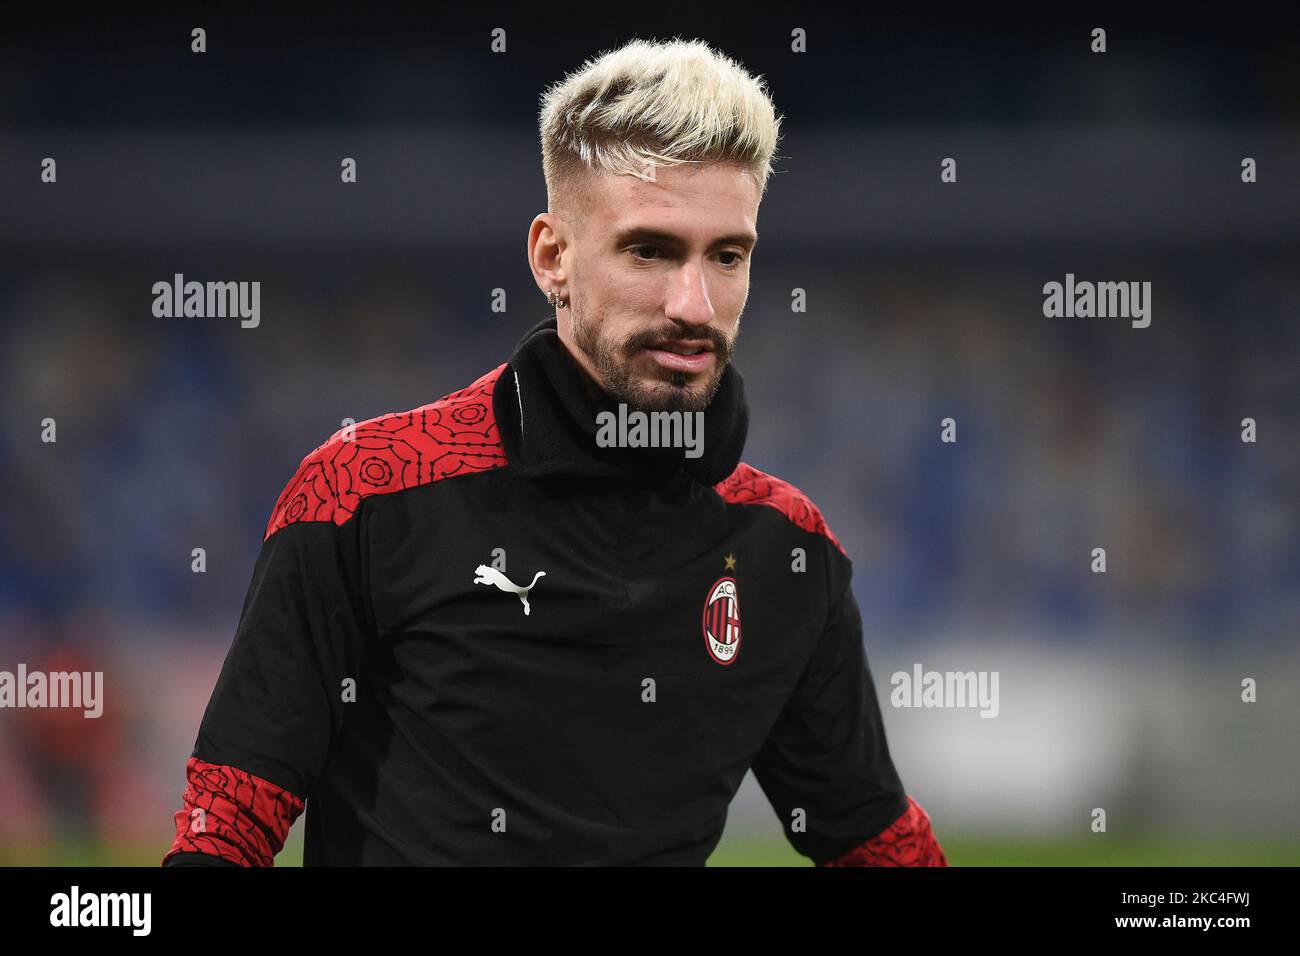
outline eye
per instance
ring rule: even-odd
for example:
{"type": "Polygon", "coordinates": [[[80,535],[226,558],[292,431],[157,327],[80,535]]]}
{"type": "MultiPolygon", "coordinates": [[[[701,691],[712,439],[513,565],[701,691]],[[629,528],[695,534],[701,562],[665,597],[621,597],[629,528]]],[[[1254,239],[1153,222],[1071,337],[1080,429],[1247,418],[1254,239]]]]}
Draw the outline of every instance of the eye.
{"type": "MultiPolygon", "coordinates": [[[[660,251],[658,247],[651,244],[640,244],[629,248],[631,249],[628,250],[634,253],[638,250],[651,250],[656,252],[660,251]]],[[[645,257],[639,256],[635,258],[642,259],[645,257]]],[[[652,259],[648,261],[654,261],[652,259]]]]}
{"type": "Polygon", "coordinates": [[[742,253],[732,250],[726,250],[720,254],[724,256],[734,256],[735,258],[731,263],[723,263],[726,268],[735,268],[744,261],[744,256],[742,253]]]}

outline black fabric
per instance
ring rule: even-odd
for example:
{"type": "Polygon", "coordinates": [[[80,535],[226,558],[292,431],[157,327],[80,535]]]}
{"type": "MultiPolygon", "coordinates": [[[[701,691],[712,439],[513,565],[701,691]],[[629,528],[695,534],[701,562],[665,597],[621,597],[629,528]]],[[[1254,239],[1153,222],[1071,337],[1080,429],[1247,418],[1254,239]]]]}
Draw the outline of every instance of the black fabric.
{"type": "Polygon", "coordinates": [[[797,850],[820,865],[862,844],[863,819],[876,821],[868,829],[884,829],[907,809],[907,800],[890,754],[865,653],[860,608],[847,582],[804,674],[752,766],[755,777],[780,819],[788,824],[799,811],[816,823],[807,829],[787,829],[788,839],[797,850]],[[809,779],[824,780],[827,786],[809,787],[809,779]]]}
{"type": "Polygon", "coordinates": [[[595,414],[608,400],[588,388],[549,320],[528,331],[496,379],[491,398],[499,446],[478,405],[468,409],[455,449],[435,448],[444,476],[357,499],[346,495],[366,473],[364,456],[387,455],[398,466],[427,477],[429,456],[398,436],[446,426],[453,413],[403,412],[357,428],[357,446],[336,452],[312,484],[340,497],[340,507],[275,530],[263,545],[238,631],[203,720],[194,756],[209,763],[236,767],[306,799],[305,865],[705,864],[722,833],[730,802],[751,766],[795,848],[815,860],[828,859],[882,831],[906,806],[866,664],[861,618],[850,587],[852,564],[821,527],[815,506],[777,478],[738,465],[749,425],[740,374],[730,367],[708,412],[703,457],[689,460],[679,450],[597,448],[595,414]],[[709,644],[709,628],[739,636],[724,663],[709,644]],[[478,577],[491,564],[528,598],[478,577]],[[717,587],[730,580],[735,603],[718,607],[717,587]],[[341,684],[355,680],[355,700],[341,701],[341,684]]]}
{"type": "Polygon", "coordinates": [[[681,467],[703,484],[713,486],[732,473],[741,459],[748,431],[748,412],[742,377],[731,362],[727,364],[715,396],[703,414],[704,434],[700,458],[687,457],[682,448],[599,448],[596,443],[597,415],[603,411],[617,412],[617,401],[607,394],[588,387],[589,377],[561,341],[554,316],[534,326],[520,341],[495,392],[494,409],[511,466],[522,476],[533,478],[565,475],[600,479],[648,481],[662,480],[681,467]]]}

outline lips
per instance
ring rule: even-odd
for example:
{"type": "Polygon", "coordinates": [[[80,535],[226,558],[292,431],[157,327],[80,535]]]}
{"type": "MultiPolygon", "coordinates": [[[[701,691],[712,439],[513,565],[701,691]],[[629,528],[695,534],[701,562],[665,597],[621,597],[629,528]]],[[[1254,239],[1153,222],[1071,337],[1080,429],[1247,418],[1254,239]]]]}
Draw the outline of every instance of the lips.
{"type": "Polygon", "coordinates": [[[666,340],[651,345],[646,348],[670,352],[677,354],[689,354],[701,351],[713,351],[712,343],[707,340],[691,340],[687,341],[677,340],[666,340]]]}
{"type": "Polygon", "coordinates": [[[713,349],[709,342],[698,343],[674,341],[648,346],[644,350],[662,367],[673,371],[692,372],[699,372],[709,367],[713,360],[713,349]],[[683,351],[702,349],[698,354],[680,354],[672,349],[683,351]]]}

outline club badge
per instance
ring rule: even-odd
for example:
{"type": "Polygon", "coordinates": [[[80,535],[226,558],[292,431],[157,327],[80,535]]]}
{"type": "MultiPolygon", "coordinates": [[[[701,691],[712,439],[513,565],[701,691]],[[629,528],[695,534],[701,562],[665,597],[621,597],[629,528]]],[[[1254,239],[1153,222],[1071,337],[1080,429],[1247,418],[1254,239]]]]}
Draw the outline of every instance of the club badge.
{"type": "Polygon", "coordinates": [[[723,665],[730,665],[738,655],[741,638],[741,625],[736,580],[729,575],[718,579],[710,588],[704,605],[702,627],[707,650],[714,661],[723,665]]]}

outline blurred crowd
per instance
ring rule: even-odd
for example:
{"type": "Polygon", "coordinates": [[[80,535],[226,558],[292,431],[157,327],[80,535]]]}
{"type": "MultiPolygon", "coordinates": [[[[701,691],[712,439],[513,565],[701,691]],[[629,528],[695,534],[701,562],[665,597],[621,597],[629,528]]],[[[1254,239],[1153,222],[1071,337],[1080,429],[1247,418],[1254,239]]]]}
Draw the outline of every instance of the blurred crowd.
{"type": "MultiPolygon", "coordinates": [[[[1294,383],[1300,336],[1287,311],[1298,290],[1294,276],[1220,272],[1218,281],[1171,267],[1156,279],[1155,321],[1148,330],[1114,319],[1049,319],[1032,310],[1044,275],[1012,266],[958,269],[941,281],[892,278],[885,271],[782,264],[756,273],[734,363],[745,377],[753,418],[745,460],[802,488],[818,504],[855,561],[855,586],[866,620],[881,641],[973,625],[1052,638],[1141,634],[1191,644],[1287,638],[1296,622],[1300,572],[1300,403],[1294,383]],[[807,313],[788,312],[788,288],[811,289],[807,313]],[[1256,421],[1257,442],[1242,442],[1242,418],[1256,421]],[[1106,550],[1106,574],[1093,574],[1094,548],[1106,550]],[[940,441],[946,418],[953,419],[956,442],[940,441]]],[[[300,459],[342,423],[433,401],[501,362],[546,306],[519,288],[507,314],[492,313],[479,289],[461,286],[450,304],[422,301],[417,277],[370,274],[324,292],[292,272],[263,281],[276,290],[259,329],[241,329],[234,319],[154,319],[142,291],[110,278],[75,281],[39,272],[6,284],[0,319],[0,399],[6,412],[0,452],[9,492],[0,500],[0,617],[10,635],[21,621],[52,620],[88,607],[122,616],[233,624],[271,506],[300,459]],[[194,548],[205,549],[206,572],[191,571],[194,548]],[[44,420],[55,422],[57,441],[42,442],[44,420]]]]}

